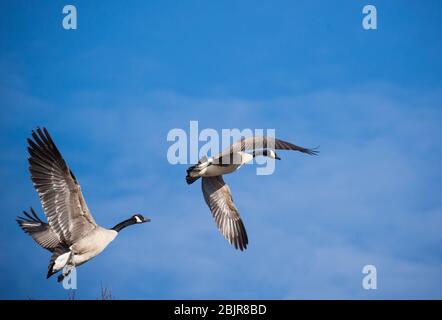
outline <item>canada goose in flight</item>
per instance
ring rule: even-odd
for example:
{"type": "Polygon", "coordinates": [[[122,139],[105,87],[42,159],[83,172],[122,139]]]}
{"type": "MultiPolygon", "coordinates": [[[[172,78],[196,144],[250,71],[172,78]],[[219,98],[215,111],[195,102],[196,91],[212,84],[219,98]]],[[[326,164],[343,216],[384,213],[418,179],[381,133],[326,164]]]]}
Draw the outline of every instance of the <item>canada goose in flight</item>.
{"type": "Polygon", "coordinates": [[[18,217],[17,221],[20,227],[27,233],[42,247],[52,252],[47,274],[48,278],[66,266],[62,273],[58,278],[59,282],[70,273],[73,268],[82,264],[93,258],[103,251],[115,238],[122,229],[133,224],[149,222],[149,219],[137,214],[109,229],[97,225],[89,210],[83,197],[79,183],[60,153],[46,129],[37,128],[32,134],[33,139],[28,139],[28,149],[30,156],[28,160],[30,165],[29,169],[34,186],[39,196],[48,224],[42,221],[31,207],[30,215],[24,211],[25,217],[18,217]]]}
{"type": "Polygon", "coordinates": [[[302,152],[311,155],[316,155],[320,152],[315,149],[307,149],[272,137],[260,136],[253,136],[241,139],[219,154],[210,158],[204,157],[195,165],[189,167],[187,171],[186,182],[190,185],[201,177],[202,179],[202,190],[205,201],[212,213],[218,228],[225,238],[237,249],[243,250],[247,248],[248,242],[247,234],[243,223],[239,213],[233,201],[230,189],[223,179],[222,175],[231,173],[239,169],[242,165],[252,161],[255,156],[264,156],[275,159],[281,160],[273,149],[284,150],[293,150],[302,152]],[[244,152],[251,151],[251,153],[244,152]]]}

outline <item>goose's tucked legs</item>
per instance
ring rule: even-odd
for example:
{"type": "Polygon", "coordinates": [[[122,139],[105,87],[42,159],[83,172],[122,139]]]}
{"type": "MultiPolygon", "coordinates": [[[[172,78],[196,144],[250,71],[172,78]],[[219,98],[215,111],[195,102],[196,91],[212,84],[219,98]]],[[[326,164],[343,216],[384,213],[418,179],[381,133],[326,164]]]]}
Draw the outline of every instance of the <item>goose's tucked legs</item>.
{"type": "Polygon", "coordinates": [[[73,257],[74,255],[72,251],[71,253],[68,261],[63,269],[62,274],[61,274],[57,277],[57,281],[59,282],[63,281],[64,278],[68,276],[75,267],[75,265],[73,261],[73,257]]]}

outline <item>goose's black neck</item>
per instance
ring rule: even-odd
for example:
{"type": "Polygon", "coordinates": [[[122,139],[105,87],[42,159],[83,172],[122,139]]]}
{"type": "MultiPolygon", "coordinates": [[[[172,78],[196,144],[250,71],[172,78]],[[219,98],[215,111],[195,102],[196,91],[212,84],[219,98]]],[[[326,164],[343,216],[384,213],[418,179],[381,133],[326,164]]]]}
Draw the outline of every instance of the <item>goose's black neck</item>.
{"type": "Polygon", "coordinates": [[[116,230],[114,231],[119,232],[126,227],[132,225],[136,223],[136,221],[132,218],[130,218],[126,220],[121,222],[113,227],[112,230],[116,230]]]}

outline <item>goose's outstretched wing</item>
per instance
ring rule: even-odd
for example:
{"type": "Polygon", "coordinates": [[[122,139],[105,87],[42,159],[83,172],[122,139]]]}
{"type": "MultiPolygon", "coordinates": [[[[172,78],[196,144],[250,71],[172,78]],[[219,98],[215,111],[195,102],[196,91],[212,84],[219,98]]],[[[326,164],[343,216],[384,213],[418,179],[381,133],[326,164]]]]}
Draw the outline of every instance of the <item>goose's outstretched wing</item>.
{"type": "Polygon", "coordinates": [[[33,208],[30,208],[32,214],[28,214],[26,211],[22,211],[25,217],[18,217],[16,220],[20,227],[28,234],[42,247],[52,252],[59,246],[62,245],[59,236],[51,229],[49,225],[41,220],[37,215],[33,208]]]}
{"type": "Polygon", "coordinates": [[[223,151],[218,157],[222,157],[232,153],[243,151],[252,150],[268,149],[279,150],[292,150],[302,152],[311,155],[316,155],[320,152],[316,148],[312,149],[301,147],[285,141],[277,139],[273,137],[265,136],[250,136],[252,137],[243,138],[233,144],[228,148],[223,151]]]}
{"type": "Polygon", "coordinates": [[[205,200],[211,211],[219,230],[229,242],[231,244],[237,249],[243,250],[247,248],[248,242],[248,237],[244,225],[238,212],[233,202],[232,196],[229,188],[225,183],[222,176],[217,176],[213,177],[202,177],[202,189],[205,200]]]}
{"type": "Polygon", "coordinates": [[[28,139],[28,149],[30,156],[28,160],[30,165],[29,169],[34,186],[38,194],[50,227],[59,237],[63,243],[70,245],[83,237],[97,226],[87,207],[76,178],[70,170],[46,129],[37,128],[36,132],[32,132],[33,140],[28,139]]]}

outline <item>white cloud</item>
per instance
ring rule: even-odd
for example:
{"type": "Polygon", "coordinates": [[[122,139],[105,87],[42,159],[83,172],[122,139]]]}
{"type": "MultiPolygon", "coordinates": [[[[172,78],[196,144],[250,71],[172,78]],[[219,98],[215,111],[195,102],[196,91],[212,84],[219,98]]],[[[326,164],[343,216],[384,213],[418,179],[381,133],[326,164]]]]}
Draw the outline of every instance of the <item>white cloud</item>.
{"type": "MultiPolygon", "coordinates": [[[[262,101],[184,97],[168,92],[148,93],[131,97],[99,93],[89,100],[80,95],[63,105],[63,119],[45,112],[32,121],[42,120],[53,132],[54,138],[82,184],[89,206],[100,223],[109,227],[136,211],[153,218],[151,223],[127,231],[100,257],[81,268],[79,276],[92,280],[83,283],[89,293],[99,281],[96,276],[111,284],[116,297],[229,298],[440,298],[441,272],[440,230],[442,226],[440,188],[441,135],[439,102],[442,92],[410,92],[386,86],[355,87],[351,92],[332,90],[262,101]],[[170,167],[166,159],[168,129],[175,127],[187,127],[190,120],[200,120],[200,127],[226,128],[237,127],[276,128],[277,136],[297,144],[309,146],[321,145],[320,157],[280,151],[282,158],[273,177],[258,177],[250,167],[226,178],[249,232],[250,246],[246,253],[235,252],[219,234],[202,197],[199,184],[188,187],[184,182],[185,166],[170,167]],[[379,289],[375,294],[361,290],[362,266],[367,263],[377,265],[379,272],[379,289]],[[213,117],[214,110],[223,110],[223,117],[213,117]]],[[[29,130],[29,122],[11,122],[1,130],[5,133],[19,128],[29,130]]],[[[4,145],[19,157],[23,145],[9,144],[4,145]]],[[[23,275],[27,279],[36,277],[41,268],[23,275]]],[[[13,189],[3,196],[3,200],[20,192],[13,189]]],[[[1,156],[7,168],[15,160],[1,156]]],[[[32,252],[39,250],[24,239],[32,252]]],[[[12,261],[16,259],[11,251],[5,254],[12,261]]],[[[20,204],[8,204],[8,208],[24,206],[20,204]]],[[[13,104],[19,108],[21,98],[13,104]]],[[[19,113],[26,114],[28,106],[19,113]]]]}

